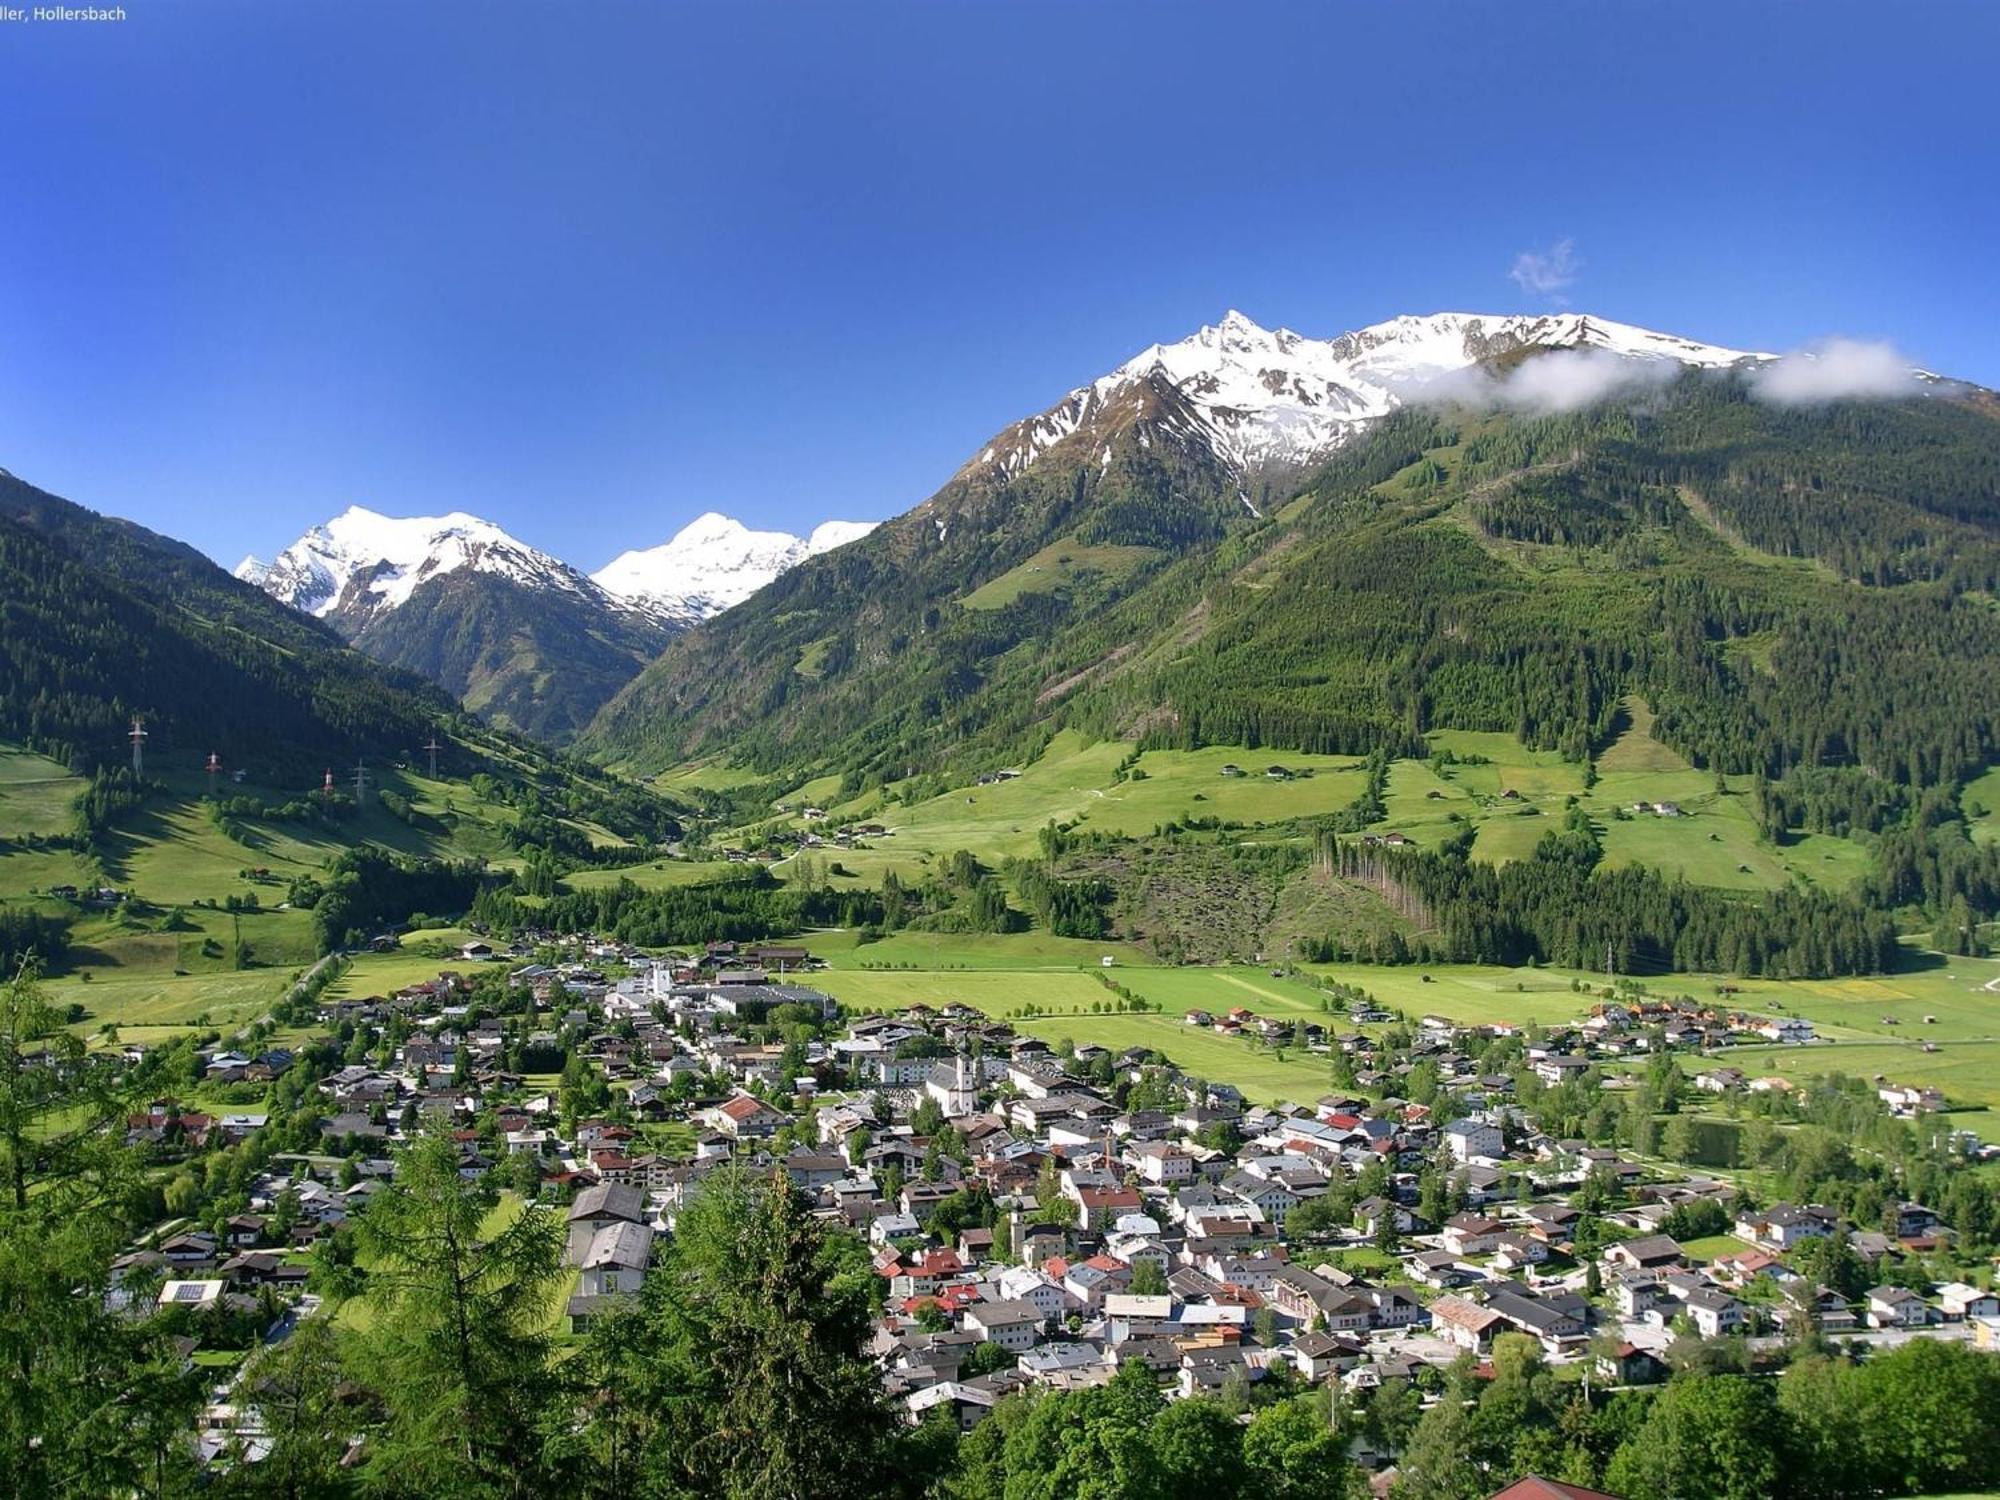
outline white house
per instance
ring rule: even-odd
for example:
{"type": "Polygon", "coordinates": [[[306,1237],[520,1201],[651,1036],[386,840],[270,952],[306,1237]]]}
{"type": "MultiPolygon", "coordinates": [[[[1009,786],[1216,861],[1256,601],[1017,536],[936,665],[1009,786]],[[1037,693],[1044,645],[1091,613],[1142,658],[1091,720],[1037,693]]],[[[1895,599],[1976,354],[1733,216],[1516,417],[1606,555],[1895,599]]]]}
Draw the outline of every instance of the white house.
{"type": "Polygon", "coordinates": [[[1447,1146],[1456,1160],[1463,1163],[1478,1159],[1498,1159],[1505,1153],[1504,1135],[1498,1127],[1468,1119],[1458,1119],[1445,1126],[1444,1135],[1447,1146]]]}

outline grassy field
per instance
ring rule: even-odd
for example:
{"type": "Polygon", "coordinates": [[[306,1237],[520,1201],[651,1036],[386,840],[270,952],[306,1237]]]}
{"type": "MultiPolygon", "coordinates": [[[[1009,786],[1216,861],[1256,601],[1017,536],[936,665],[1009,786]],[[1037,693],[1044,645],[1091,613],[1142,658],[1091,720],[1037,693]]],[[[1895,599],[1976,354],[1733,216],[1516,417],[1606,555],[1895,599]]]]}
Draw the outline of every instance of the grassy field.
{"type": "Polygon", "coordinates": [[[449,953],[474,935],[461,929],[439,928],[407,934],[401,949],[387,953],[355,954],[346,972],[325,990],[328,999],[355,999],[387,995],[402,987],[436,978],[440,971],[448,969],[463,972],[476,966],[456,961],[449,953]],[[422,949],[441,946],[446,956],[427,955],[422,949]]]}
{"type": "Polygon", "coordinates": [[[996,1017],[1011,1017],[1030,1004],[1044,1011],[1087,1012],[1093,1004],[1103,1006],[1115,997],[1092,977],[1078,971],[966,970],[938,972],[836,970],[813,975],[809,982],[854,1009],[874,1011],[895,1010],[918,1004],[940,1007],[951,1004],[964,1004],[996,1017]]]}
{"type": "Polygon", "coordinates": [[[1071,541],[1059,541],[1046,547],[1012,569],[992,579],[959,600],[968,609],[981,610],[1005,608],[1025,595],[1055,592],[1067,588],[1088,573],[1115,580],[1161,554],[1155,548],[1133,545],[1086,545],[1071,541]]]}
{"type": "Polygon", "coordinates": [[[1058,937],[1039,931],[1007,935],[981,934],[941,934],[905,930],[889,934],[874,942],[861,943],[853,931],[837,930],[808,933],[802,943],[835,970],[907,966],[936,971],[965,969],[1029,971],[1102,968],[1102,957],[1113,956],[1119,969],[1153,962],[1143,951],[1120,943],[1058,937]]]}
{"type": "Polygon", "coordinates": [[[724,861],[661,860],[645,864],[613,868],[591,868],[574,871],[563,878],[564,885],[573,890],[584,891],[613,887],[628,879],[642,888],[650,890],[697,884],[723,878],[733,873],[745,873],[745,867],[724,861]]]}
{"type": "Polygon", "coordinates": [[[0,748],[0,837],[61,834],[69,830],[73,821],[72,802],[86,783],[52,761],[24,750],[0,748]]]}
{"type": "Polygon", "coordinates": [[[1253,1100],[1270,1103],[1286,1100],[1309,1104],[1331,1090],[1329,1060],[1300,1048],[1278,1052],[1241,1037],[1230,1037],[1187,1025],[1176,1016],[1113,1014],[1039,1018],[1018,1024],[1023,1031],[1054,1043],[1066,1039],[1079,1044],[1091,1043],[1119,1050],[1137,1045],[1162,1053],[1184,1070],[1198,1076],[1235,1085],[1253,1100]]]}
{"type": "MultiPolygon", "coordinates": [[[[334,831],[306,824],[248,821],[232,836],[213,819],[200,773],[164,765],[150,770],[167,788],[108,835],[103,868],[75,853],[0,846],[0,900],[28,900],[56,885],[108,881],[156,910],[134,917],[132,907],[77,915],[66,968],[46,982],[53,999],[85,1009],[77,1030],[92,1035],[113,1024],[125,1040],[162,1040],[192,1025],[227,1027],[261,1016],[316,957],[310,914],[282,909],[290,879],[322,872],[327,862],[352,843],[367,842],[404,852],[508,862],[505,833],[516,814],[503,804],[483,802],[467,786],[388,767],[374,771],[375,786],[396,791],[412,803],[414,822],[404,823],[377,801],[334,831]],[[260,905],[239,915],[201,905],[253,897],[260,905]],[[235,967],[237,942],[244,946],[247,967],[235,967]]],[[[0,747],[0,837],[68,831],[73,799],[84,784],[53,763],[13,748],[0,747]]],[[[440,961],[408,952],[365,960],[343,988],[364,984],[366,993],[436,974],[440,961]]],[[[302,789],[249,783],[228,785],[226,792],[276,802],[302,789]]],[[[463,933],[429,935],[455,946],[463,933]]],[[[611,836],[586,827],[585,832],[602,843],[611,836]]]]}

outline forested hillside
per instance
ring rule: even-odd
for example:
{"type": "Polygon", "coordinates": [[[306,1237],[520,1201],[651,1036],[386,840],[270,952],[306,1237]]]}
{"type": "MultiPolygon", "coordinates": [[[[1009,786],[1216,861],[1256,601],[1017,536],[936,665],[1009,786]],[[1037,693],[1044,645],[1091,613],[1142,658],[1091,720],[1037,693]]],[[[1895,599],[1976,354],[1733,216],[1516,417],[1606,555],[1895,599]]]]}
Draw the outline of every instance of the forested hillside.
{"type": "Polygon", "coordinates": [[[376,615],[354,638],[354,645],[373,658],[416,673],[440,685],[491,722],[557,745],[569,741],[605,703],[662,649],[673,633],[641,613],[606,609],[595,600],[554,589],[536,588],[493,574],[461,570],[425,582],[399,608],[376,615]]]}
{"type": "Polygon", "coordinates": [[[214,751],[232,766],[254,760],[264,771],[302,778],[359,755],[410,754],[460,714],[448,697],[411,675],[379,666],[347,649],[331,631],[231,577],[194,549],[125,521],[101,516],[0,472],[0,735],[88,768],[124,760],[130,717],[145,716],[149,756],[197,765],[214,751]]]}
{"type": "Polygon", "coordinates": [[[688,634],[599,718],[586,743],[599,755],[649,769],[719,748],[763,771],[854,770],[884,778],[1022,759],[1062,724],[1154,745],[1245,744],[1308,751],[1409,753],[1432,727],[1506,731],[1580,761],[1607,738],[1625,695],[1643,692],[1659,713],[1654,733],[1698,765],[1783,779],[1796,768],[1836,767],[1890,787],[1951,784],[1994,757],[1998,687],[1979,668],[2000,643],[1989,591],[2000,568],[2000,426],[1982,397],[1786,408],[1758,401],[1740,376],[1691,372],[1643,403],[1551,416],[1409,409],[1388,418],[1322,470],[1252,508],[1223,471],[1176,447],[1165,397],[1100,454],[1055,451],[1017,477],[970,468],[931,501],[842,553],[806,564],[739,608],[688,634]],[[1022,566],[1051,547],[1081,554],[1068,568],[1022,566]]]}

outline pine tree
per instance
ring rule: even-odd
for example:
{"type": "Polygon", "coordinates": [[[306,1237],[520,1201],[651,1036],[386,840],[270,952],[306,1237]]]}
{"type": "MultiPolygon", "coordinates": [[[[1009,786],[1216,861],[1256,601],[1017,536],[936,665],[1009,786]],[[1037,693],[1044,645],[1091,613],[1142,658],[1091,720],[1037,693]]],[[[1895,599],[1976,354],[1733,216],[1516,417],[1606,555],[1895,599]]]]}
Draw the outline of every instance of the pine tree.
{"type": "Polygon", "coordinates": [[[371,1474],[388,1477],[397,1488],[475,1496],[535,1493],[536,1429],[547,1387],[551,1297],[562,1276],[563,1229],[557,1215],[531,1205],[496,1233],[491,1222],[500,1203],[490,1187],[461,1177],[458,1149],[446,1133],[432,1130],[402,1152],[394,1179],[359,1219],[358,1238],[368,1269],[364,1293],[374,1315],[361,1351],[361,1367],[385,1403],[388,1418],[373,1449],[371,1474]]]}

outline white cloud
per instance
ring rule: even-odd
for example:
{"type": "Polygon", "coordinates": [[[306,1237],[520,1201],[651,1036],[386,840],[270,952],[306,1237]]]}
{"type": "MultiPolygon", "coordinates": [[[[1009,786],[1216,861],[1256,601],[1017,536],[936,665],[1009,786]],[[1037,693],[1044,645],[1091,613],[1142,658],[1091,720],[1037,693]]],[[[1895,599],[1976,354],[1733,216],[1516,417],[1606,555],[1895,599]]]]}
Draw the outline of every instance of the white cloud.
{"type": "Polygon", "coordinates": [[[1583,263],[1576,254],[1573,239],[1566,237],[1557,241],[1546,251],[1522,251],[1516,258],[1508,274],[1525,292],[1561,302],[1560,293],[1573,284],[1583,263]]]}
{"type": "Polygon", "coordinates": [[[1779,405],[1811,405],[1846,399],[1892,399],[1925,393],[1927,385],[1905,356],[1889,343],[1833,338],[1788,354],[1756,370],[1751,378],[1753,395],[1779,405]]]}
{"type": "Polygon", "coordinates": [[[1480,364],[1402,387],[1398,393],[1408,402],[1426,405],[1461,405],[1484,409],[1504,409],[1540,414],[1578,410],[1611,400],[1646,394],[1673,380],[1683,367],[1670,359],[1628,356],[1601,349],[1555,349],[1531,354],[1501,375],[1480,364]]]}

